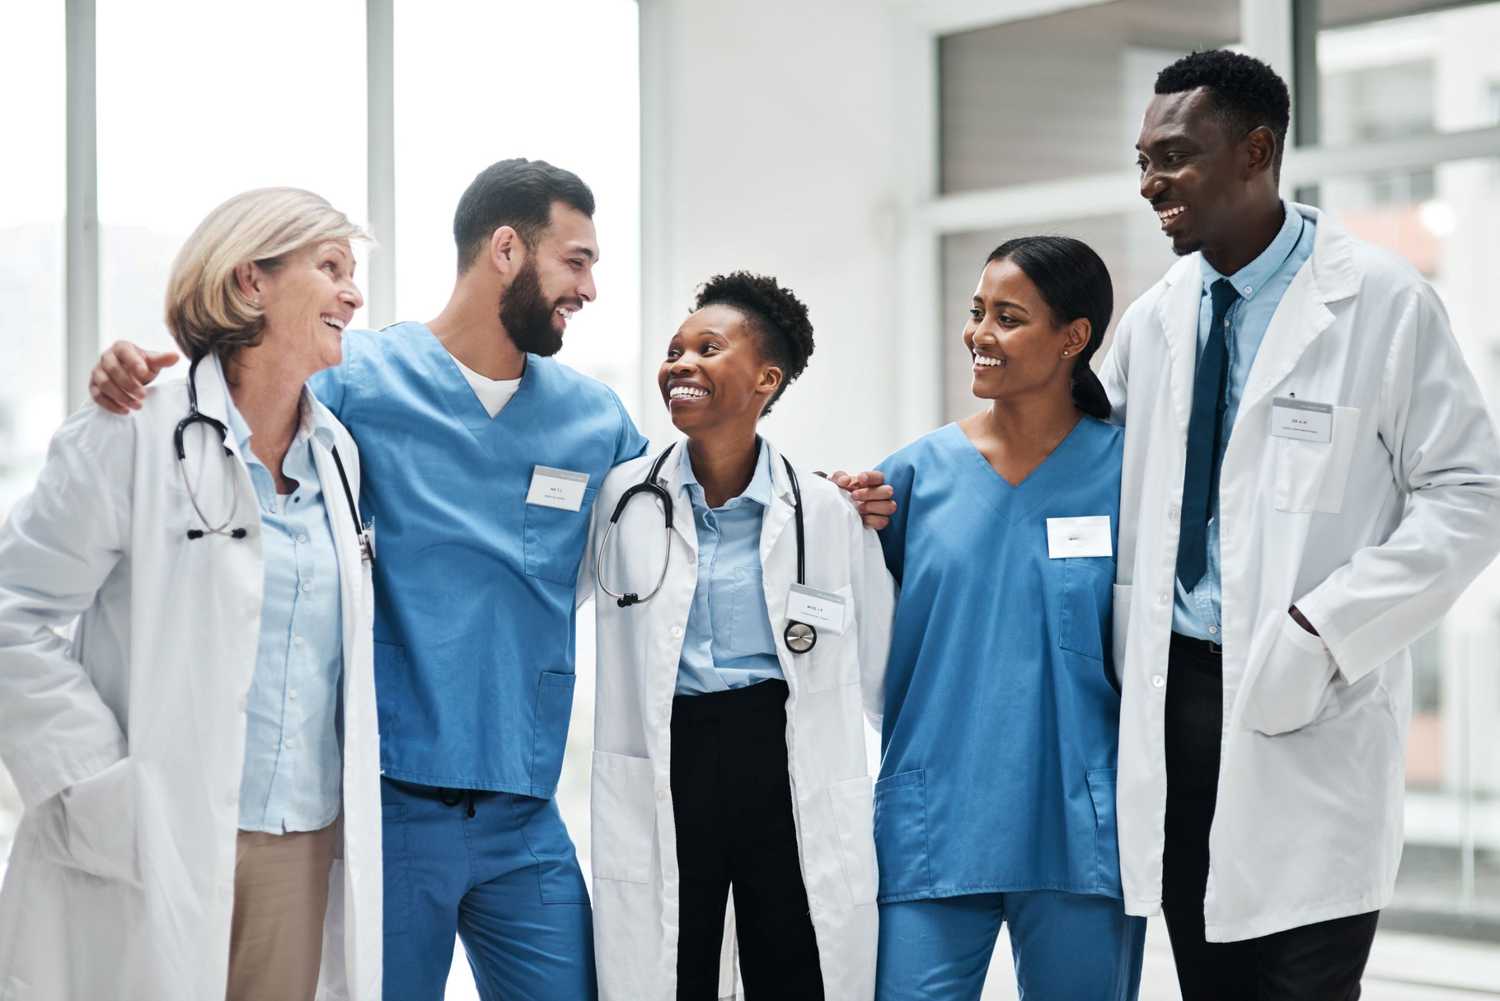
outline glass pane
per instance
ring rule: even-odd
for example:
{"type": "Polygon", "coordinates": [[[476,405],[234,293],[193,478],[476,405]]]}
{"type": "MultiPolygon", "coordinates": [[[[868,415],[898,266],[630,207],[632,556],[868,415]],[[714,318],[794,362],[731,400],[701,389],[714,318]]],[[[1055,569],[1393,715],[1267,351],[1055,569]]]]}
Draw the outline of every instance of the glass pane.
{"type": "MultiPolygon", "coordinates": [[[[65,212],[65,45],[63,9],[61,4],[0,4],[0,93],[12,96],[0,103],[0,135],[25,137],[24,155],[6,155],[6,197],[0,199],[0,337],[5,363],[0,369],[0,522],[33,484],[51,434],[65,416],[63,228],[65,212]]],[[[0,873],[4,872],[21,803],[5,770],[0,765],[0,873]]]]}
{"type": "Polygon", "coordinates": [[[1233,0],[1118,0],[1046,16],[959,33],[939,40],[941,191],[953,193],[1056,178],[1130,169],[1141,118],[1158,70],[1191,50],[1232,45],[1239,33],[1239,4],[1233,0]]]}
{"type": "MultiPolygon", "coordinates": [[[[1408,746],[1407,842],[1394,906],[1420,914],[1472,914],[1500,920],[1500,678],[1494,670],[1494,651],[1500,644],[1500,567],[1497,563],[1475,582],[1435,632],[1414,645],[1413,717],[1408,746]]],[[[1495,412],[1500,412],[1500,326],[1493,309],[1493,277],[1500,269],[1500,160],[1476,160],[1443,164],[1428,172],[1421,185],[1379,174],[1329,179],[1321,184],[1322,202],[1349,230],[1408,259],[1441,295],[1467,360],[1495,412]]]]}
{"type": "Polygon", "coordinates": [[[613,386],[633,413],[637,404],[640,315],[639,218],[639,81],[637,5],[629,0],[574,0],[545,4],[424,3],[396,4],[396,125],[397,311],[402,319],[428,320],[445,305],[454,277],[453,215],[460,195],[481,169],[500,159],[518,156],[542,159],[577,173],[594,191],[601,258],[595,274],[599,297],[572,320],[559,359],[613,386]],[[504,39],[505,61],[503,74],[494,60],[496,39],[504,39]],[[563,45],[577,71],[558,68],[559,43],[563,45]]]}
{"type": "MultiPolygon", "coordinates": [[[[130,4],[102,3],[97,12],[99,198],[101,249],[101,343],[123,338],[158,348],[172,345],[163,320],[163,297],[170,266],[181,243],[209,210],[235,193],[258,187],[288,185],[316,191],[358,222],[366,217],[365,4],[360,0],[333,0],[312,4],[289,0],[263,0],[251,6],[197,3],[193,0],[154,0],[149,18],[130,4]]],[[[365,323],[362,310],[353,324],[365,323]]]]}
{"type": "MultiPolygon", "coordinates": [[[[942,254],[942,341],[944,384],[944,420],[956,420],[983,408],[983,404],[973,398],[971,361],[962,340],[970,302],[988,254],[1006,240],[1018,236],[1043,233],[1070,236],[1088,243],[1108,265],[1114,289],[1114,307],[1110,330],[1128,305],[1160,278],[1176,259],[1148,205],[1142,200],[1140,213],[1126,213],[945,236],[942,254]]],[[[1102,359],[1110,344],[1106,339],[1095,359],[1102,359]]]]}
{"type": "MultiPolygon", "coordinates": [[[[1434,5],[1408,2],[1382,5],[1389,10],[1385,19],[1354,18],[1355,4],[1326,4],[1317,41],[1321,143],[1331,146],[1500,125],[1500,50],[1494,43],[1500,36],[1500,3],[1490,2],[1401,17],[1389,16],[1434,5]]],[[[1372,197],[1397,201],[1430,197],[1431,171],[1413,171],[1372,180],[1372,197]]]]}

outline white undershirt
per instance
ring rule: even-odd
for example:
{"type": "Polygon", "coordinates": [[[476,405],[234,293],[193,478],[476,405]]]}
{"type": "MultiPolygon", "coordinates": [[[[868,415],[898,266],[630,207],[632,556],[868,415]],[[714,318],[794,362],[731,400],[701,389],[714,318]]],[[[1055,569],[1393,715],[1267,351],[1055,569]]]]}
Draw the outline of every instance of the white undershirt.
{"type": "Polygon", "coordinates": [[[520,378],[509,380],[495,380],[484,376],[468,368],[454,357],[454,362],[491,418],[495,417],[516,393],[521,382],[520,378]]]}

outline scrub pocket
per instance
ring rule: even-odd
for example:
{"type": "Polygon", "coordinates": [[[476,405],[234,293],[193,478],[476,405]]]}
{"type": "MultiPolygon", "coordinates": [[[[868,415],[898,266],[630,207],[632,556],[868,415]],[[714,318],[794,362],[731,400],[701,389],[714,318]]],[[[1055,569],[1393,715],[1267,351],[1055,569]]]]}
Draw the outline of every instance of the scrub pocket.
{"type": "Polygon", "coordinates": [[[656,834],[656,801],[653,765],[650,759],[595,750],[593,757],[591,793],[592,871],[595,879],[641,884],[650,883],[656,834]]]}
{"type": "Polygon", "coordinates": [[[589,527],[592,508],[598,488],[586,488],[579,511],[570,511],[533,504],[524,504],[524,567],[527,575],[569,586],[575,586],[589,527]]]}
{"type": "Polygon", "coordinates": [[[1291,513],[1340,513],[1349,472],[1358,437],[1360,409],[1350,407],[1333,407],[1332,438],[1326,444],[1279,437],[1274,438],[1275,459],[1274,504],[1276,510],[1291,513]]]}
{"type": "Polygon", "coordinates": [[[932,884],[930,869],[926,817],[925,770],[919,769],[893,775],[875,783],[873,829],[879,867],[879,899],[886,902],[921,897],[930,893],[932,884]]]}
{"type": "Polygon", "coordinates": [[[1110,630],[1109,615],[1115,563],[1110,557],[1083,557],[1049,561],[1061,565],[1052,575],[1060,580],[1060,600],[1057,643],[1060,648],[1098,660],[1104,660],[1103,645],[1110,630]]]}
{"type": "Polygon", "coordinates": [[[531,816],[522,824],[521,833],[529,851],[535,860],[541,903],[545,905],[564,904],[587,904],[589,900],[587,890],[573,844],[564,825],[555,800],[549,799],[539,802],[514,796],[511,801],[514,808],[532,809],[531,816]]]}
{"type": "Polygon", "coordinates": [[[1086,778],[1095,818],[1095,892],[1116,897],[1122,895],[1116,815],[1116,795],[1117,781],[1116,770],[1112,768],[1089,769],[1086,778]]]}
{"type": "Polygon", "coordinates": [[[532,796],[549,800],[554,794],[560,774],[569,723],[576,676],[572,673],[542,672],[539,678],[534,725],[531,776],[532,796]]]}

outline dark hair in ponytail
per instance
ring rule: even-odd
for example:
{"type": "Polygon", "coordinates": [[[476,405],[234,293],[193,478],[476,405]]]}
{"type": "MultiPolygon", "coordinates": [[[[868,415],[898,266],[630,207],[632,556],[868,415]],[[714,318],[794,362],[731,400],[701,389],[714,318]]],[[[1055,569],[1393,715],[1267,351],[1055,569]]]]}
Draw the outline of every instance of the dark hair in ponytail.
{"type": "Polygon", "coordinates": [[[1080,240],[1059,236],[1027,236],[1010,240],[997,247],[987,258],[986,264],[1008,260],[1015,264],[1036,287],[1060,326],[1082,317],[1090,322],[1092,335],[1075,360],[1072,372],[1072,394],[1075,405],[1086,415],[1102,420],[1110,418],[1111,407],[1104,387],[1090,366],[1090,361],[1103,338],[1111,317],[1113,304],[1112,283],[1106,266],[1094,250],[1080,240]]]}

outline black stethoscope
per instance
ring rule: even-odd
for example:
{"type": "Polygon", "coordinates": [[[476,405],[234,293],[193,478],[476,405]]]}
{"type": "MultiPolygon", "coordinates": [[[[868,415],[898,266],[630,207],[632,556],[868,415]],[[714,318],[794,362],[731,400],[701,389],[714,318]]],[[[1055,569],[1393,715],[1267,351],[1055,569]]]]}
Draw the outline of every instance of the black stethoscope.
{"type": "MultiPolygon", "coordinates": [[[[673,524],[673,498],[660,482],[659,475],[674,446],[670,446],[657,457],[643,481],[627,489],[619,500],[610,518],[600,545],[596,567],[596,583],[604,593],[615,599],[619,607],[624,608],[650,600],[660,591],[671,564],[671,532],[673,524]],[[604,565],[609,539],[632,498],[641,493],[654,495],[662,504],[666,539],[666,557],[655,585],[651,591],[643,596],[633,592],[616,593],[604,583],[604,565]]],[[[791,463],[783,456],[783,460],[793,494],[797,553],[797,585],[805,587],[805,531],[799,482],[791,463]]],[[[815,647],[818,636],[816,628],[809,624],[793,620],[787,623],[783,636],[786,646],[795,654],[806,653],[815,647]]]]}
{"type": "MultiPolygon", "coordinates": [[[[201,539],[208,535],[219,535],[238,540],[246,538],[249,531],[244,527],[232,527],[238,508],[238,492],[234,491],[229,515],[219,525],[213,525],[202,511],[186,472],[186,452],[184,440],[186,431],[195,424],[205,424],[218,433],[225,456],[232,458],[234,454],[227,444],[228,429],[224,423],[199,411],[196,387],[196,370],[203,357],[199,355],[190,366],[187,382],[189,405],[188,415],[176,424],[174,439],[178,470],[185,492],[202,527],[186,529],[186,538],[191,541],[201,539]]],[[[342,462],[335,445],[331,450],[351,514],[355,520],[357,540],[362,557],[374,565],[374,543],[369,529],[362,521],[342,462]]]]}

